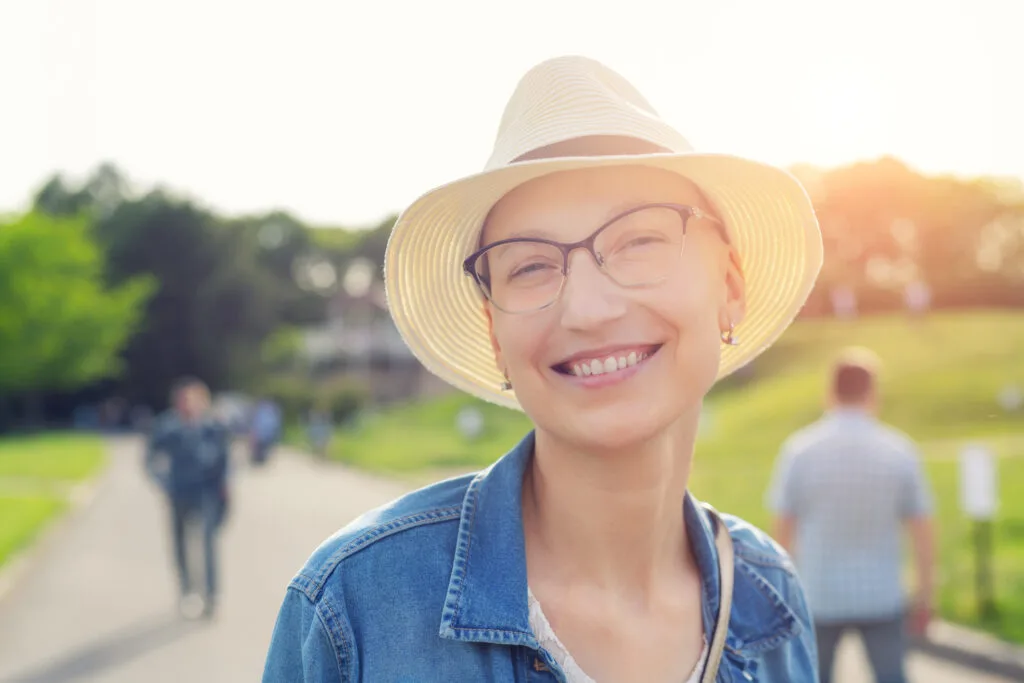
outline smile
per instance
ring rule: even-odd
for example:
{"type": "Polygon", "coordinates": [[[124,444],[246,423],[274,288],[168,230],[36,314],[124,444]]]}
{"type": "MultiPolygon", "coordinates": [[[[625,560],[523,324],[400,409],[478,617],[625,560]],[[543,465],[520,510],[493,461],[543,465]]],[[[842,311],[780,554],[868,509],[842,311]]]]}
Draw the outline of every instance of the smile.
{"type": "Polygon", "coordinates": [[[630,348],[625,348],[606,353],[596,353],[592,356],[582,355],[554,366],[555,370],[563,374],[581,377],[588,377],[618,373],[643,363],[656,353],[661,345],[630,348]]]}

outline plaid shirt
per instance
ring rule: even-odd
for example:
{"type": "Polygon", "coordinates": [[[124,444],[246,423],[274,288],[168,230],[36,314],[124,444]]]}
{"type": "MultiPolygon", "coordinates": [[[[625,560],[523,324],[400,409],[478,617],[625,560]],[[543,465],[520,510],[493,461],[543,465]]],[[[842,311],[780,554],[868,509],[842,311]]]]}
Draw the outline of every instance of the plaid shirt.
{"type": "Polygon", "coordinates": [[[782,448],[767,496],[768,508],[795,521],[794,559],[802,578],[815,619],[830,621],[882,618],[898,615],[905,607],[905,597],[901,582],[901,560],[903,521],[913,517],[930,515],[934,504],[915,444],[907,437],[860,411],[837,410],[789,438],[782,448]]]}

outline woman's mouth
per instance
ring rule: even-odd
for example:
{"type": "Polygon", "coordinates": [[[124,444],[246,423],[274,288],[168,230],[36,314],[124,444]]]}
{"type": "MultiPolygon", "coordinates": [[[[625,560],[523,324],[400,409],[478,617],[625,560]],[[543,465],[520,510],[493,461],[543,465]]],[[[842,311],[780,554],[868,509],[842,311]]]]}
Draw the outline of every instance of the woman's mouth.
{"type": "Polygon", "coordinates": [[[580,377],[588,377],[609,374],[622,371],[645,362],[659,350],[662,345],[655,345],[626,349],[622,349],[606,354],[596,354],[592,357],[581,357],[553,366],[556,371],[562,374],[580,377]]]}

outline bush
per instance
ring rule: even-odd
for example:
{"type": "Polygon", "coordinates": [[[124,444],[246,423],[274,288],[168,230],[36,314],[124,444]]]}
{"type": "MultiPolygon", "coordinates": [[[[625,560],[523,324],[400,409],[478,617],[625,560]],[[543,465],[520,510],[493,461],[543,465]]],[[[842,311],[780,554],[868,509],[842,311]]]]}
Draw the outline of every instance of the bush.
{"type": "Polygon", "coordinates": [[[334,380],[317,388],[314,407],[328,412],[334,424],[341,424],[349,421],[369,402],[369,392],[363,383],[350,380],[334,380]]]}
{"type": "Polygon", "coordinates": [[[306,378],[297,376],[279,376],[269,379],[264,385],[262,394],[278,403],[286,423],[296,424],[307,421],[310,411],[315,409],[328,411],[335,425],[351,419],[368,401],[369,393],[363,384],[349,379],[338,379],[323,383],[313,382],[306,378]]]}

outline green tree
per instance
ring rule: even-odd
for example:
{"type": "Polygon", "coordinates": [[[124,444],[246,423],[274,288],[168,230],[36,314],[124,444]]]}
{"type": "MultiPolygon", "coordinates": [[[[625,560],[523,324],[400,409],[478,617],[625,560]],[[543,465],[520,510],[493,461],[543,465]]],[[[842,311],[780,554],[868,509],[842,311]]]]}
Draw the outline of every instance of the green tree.
{"type": "Polygon", "coordinates": [[[225,223],[212,214],[192,204],[157,191],[137,200],[124,201],[95,225],[96,234],[109,255],[107,281],[117,284],[142,274],[154,277],[160,288],[147,304],[145,324],[123,355],[128,368],[120,390],[127,399],[159,407],[166,403],[167,390],[176,378],[187,373],[201,377],[215,390],[243,385],[257,369],[262,341],[278,326],[285,300],[273,277],[259,262],[259,247],[251,231],[243,225],[225,223]]]}
{"type": "Polygon", "coordinates": [[[148,278],[133,278],[114,288],[106,288],[103,281],[104,255],[91,238],[88,222],[80,218],[60,218],[32,212],[0,226],[0,396],[36,394],[49,391],[71,391],[95,381],[114,376],[121,370],[119,355],[137,329],[145,300],[152,293],[153,284],[148,278]]]}

